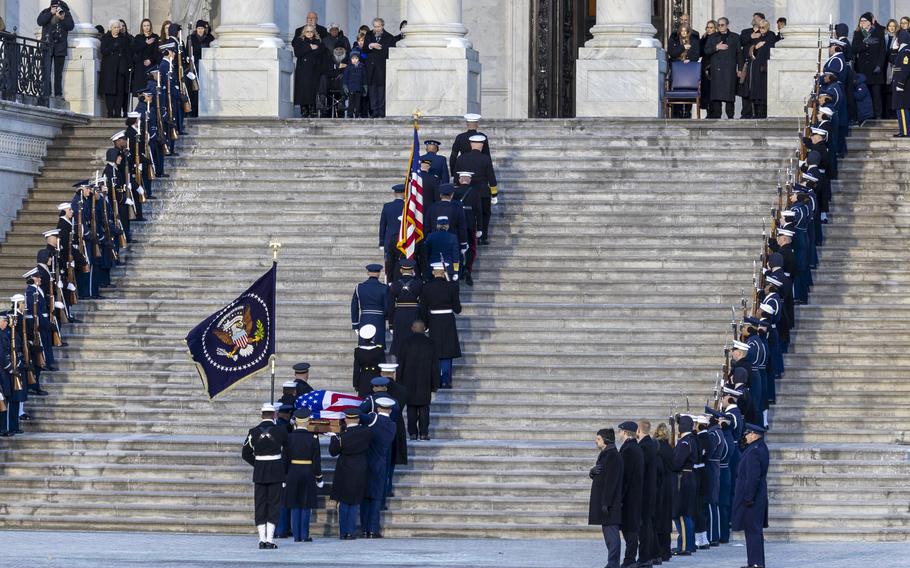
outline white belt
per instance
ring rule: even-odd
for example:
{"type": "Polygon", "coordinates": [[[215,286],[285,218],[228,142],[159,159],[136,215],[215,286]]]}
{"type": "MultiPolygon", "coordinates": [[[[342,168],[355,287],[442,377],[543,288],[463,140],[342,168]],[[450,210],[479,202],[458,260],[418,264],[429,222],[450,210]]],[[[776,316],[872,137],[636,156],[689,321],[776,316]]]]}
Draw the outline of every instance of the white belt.
{"type": "Polygon", "coordinates": [[[433,315],[445,314],[449,314],[453,313],[452,309],[446,309],[442,310],[430,310],[429,313],[433,315]]]}
{"type": "Polygon", "coordinates": [[[693,469],[696,469],[704,467],[705,465],[704,463],[701,463],[693,465],[693,469]]]}
{"type": "Polygon", "coordinates": [[[278,460],[282,458],[282,455],[278,454],[279,455],[271,455],[255,456],[255,460],[258,461],[274,461],[278,460]]]}
{"type": "Polygon", "coordinates": [[[379,310],[362,310],[361,312],[362,314],[377,315],[384,315],[384,312],[379,310]]]}

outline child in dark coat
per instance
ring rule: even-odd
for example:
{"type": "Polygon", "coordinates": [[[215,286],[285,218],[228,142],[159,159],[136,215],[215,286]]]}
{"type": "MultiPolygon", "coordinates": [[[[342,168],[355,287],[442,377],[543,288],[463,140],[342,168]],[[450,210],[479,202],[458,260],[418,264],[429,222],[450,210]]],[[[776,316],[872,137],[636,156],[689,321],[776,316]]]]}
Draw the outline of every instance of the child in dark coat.
{"type": "Polygon", "coordinates": [[[361,100],[365,91],[365,79],[364,68],[360,60],[359,52],[353,51],[350,57],[350,64],[344,69],[343,78],[343,85],[344,91],[348,99],[348,107],[347,114],[348,118],[361,117],[361,100]]]}

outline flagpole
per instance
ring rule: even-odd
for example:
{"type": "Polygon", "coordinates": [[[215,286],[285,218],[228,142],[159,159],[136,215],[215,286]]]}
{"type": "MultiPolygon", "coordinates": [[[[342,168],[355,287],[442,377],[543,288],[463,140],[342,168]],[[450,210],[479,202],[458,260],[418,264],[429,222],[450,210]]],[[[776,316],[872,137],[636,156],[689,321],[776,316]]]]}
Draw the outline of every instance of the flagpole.
{"type": "MultiPolygon", "coordinates": [[[[272,403],[275,401],[275,363],[277,355],[277,313],[275,313],[272,318],[272,325],[275,332],[276,344],[274,347],[274,353],[270,362],[271,377],[270,396],[269,402],[272,403]]],[[[273,263],[277,266],[278,253],[282,246],[282,243],[276,240],[271,240],[268,246],[272,249],[273,263]]],[[[276,296],[275,307],[277,312],[277,269],[276,272],[275,282],[276,290],[276,296]]]]}

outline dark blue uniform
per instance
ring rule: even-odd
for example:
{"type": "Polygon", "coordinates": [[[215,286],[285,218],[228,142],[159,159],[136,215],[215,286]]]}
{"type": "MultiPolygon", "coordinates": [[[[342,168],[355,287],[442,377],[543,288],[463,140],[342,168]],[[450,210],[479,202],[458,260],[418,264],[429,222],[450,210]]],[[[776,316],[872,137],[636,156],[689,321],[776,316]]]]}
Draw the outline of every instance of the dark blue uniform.
{"type": "Polygon", "coordinates": [[[389,321],[392,327],[393,337],[390,352],[397,356],[402,344],[411,332],[411,326],[418,316],[419,300],[422,288],[422,281],[414,276],[404,275],[389,286],[387,302],[389,321]]]}
{"type": "Polygon", "coordinates": [[[457,201],[448,201],[440,200],[425,210],[424,221],[425,233],[428,234],[437,230],[436,219],[442,216],[448,217],[449,221],[449,226],[448,231],[456,235],[462,250],[466,249],[468,244],[467,227],[467,223],[464,210],[462,204],[457,201]]]}
{"type": "MultiPolygon", "coordinates": [[[[910,137],[910,43],[901,48],[894,57],[894,69],[892,87],[892,109],[896,113],[899,128],[898,137],[910,137]]],[[[910,40],[910,38],[904,37],[905,40],[910,40]]]]}
{"type": "Polygon", "coordinates": [[[432,279],[432,272],[430,268],[430,264],[440,262],[445,263],[447,273],[451,279],[456,280],[461,256],[458,239],[455,235],[449,232],[435,231],[427,236],[424,243],[424,248],[427,260],[424,264],[426,268],[424,276],[426,280],[432,279]]]}
{"type": "Polygon", "coordinates": [[[757,333],[749,336],[746,342],[749,346],[748,358],[747,362],[750,368],[750,387],[753,405],[752,409],[754,414],[749,418],[756,424],[764,423],[763,413],[767,406],[766,377],[765,371],[767,363],[767,342],[757,333]]]}
{"type": "MultiPolygon", "coordinates": [[[[377,277],[371,277],[357,285],[352,296],[351,307],[351,313],[352,329],[359,330],[361,326],[368,324],[374,325],[377,331],[373,341],[380,345],[385,345],[385,323],[387,316],[387,286],[379,281],[377,277]]],[[[358,340],[362,346],[367,343],[362,338],[358,340]]]]}
{"type": "Polygon", "coordinates": [[[720,495],[720,476],[721,460],[726,451],[726,445],[720,425],[715,424],[709,427],[706,437],[709,446],[705,449],[706,460],[705,464],[706,490],[704,498],[708,537],[710,543],[719,543],[720,537],[720,515],[719,511],[720,495]]]}
{"type": "Polygon", "coordinates": [[[372,437],[367,454],[367,491],[361,510],[361,530],[368,534],[381,534],[380,517],[380,511],[387,487],[388,464],[396,434],[396,425],[390,417],[381,414],[377,414],[367,422],[372,433],[372,437]]]}
{"type": "Polygon", "coordinates": [[[768,499],[767,476],[769,461],[769,453],[765,440],[761,438],[748,445],[743,452],[738,466],[736,490],[733,501],[732,529],[736,531],[744,530],[747,550],[748,566],[765,566],[763,532],[763,528],[767,527],[768,499]]]}
{"type": "Polygon", "coordinates": [[[397,263],[402,256],[397,247],[404,202],[403,198],[399,197],[394,200],[384,204],[381,214],[379,226],[379,246],[384,248],[384,265],[387,281],[394,281],[397,276],[397,263]]]}
{"type": "Polygon", "coordinates": [[[429,173],[435,176],[439,182],[439,184],[445,184],[450,183],[450,177],[448,164],[446,158],[434,152],[428,152],[421,156],[420,157],[421,162],[430,158],[431,162],[429,173]]]}
{"type": "Polygon", "coordinates": [[[677,542],[677,551],[690,553],[695,551],[695,543],[693,531],[693,518],[696,512],[696,483],[693,468],[697,460],[697,454],[698,450],[696,437],[693,433],[688,433],[678,440],[673,452],[673,470],[677,477],[673,486],[673,513],[674,523],[679,536],[677,542]]]}

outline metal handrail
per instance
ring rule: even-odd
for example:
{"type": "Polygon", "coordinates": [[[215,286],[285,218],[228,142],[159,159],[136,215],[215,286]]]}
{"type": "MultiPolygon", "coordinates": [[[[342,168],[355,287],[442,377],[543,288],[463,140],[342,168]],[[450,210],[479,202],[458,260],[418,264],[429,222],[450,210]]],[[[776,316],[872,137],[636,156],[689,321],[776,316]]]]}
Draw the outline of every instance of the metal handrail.
{"type": "Polygon", "coordinates": [[[5,32],[0,32],[0,99],[48,107],[50,90],[50,79],[47,72],[46,57],[48,46],[46,42],[5,32]]]}

